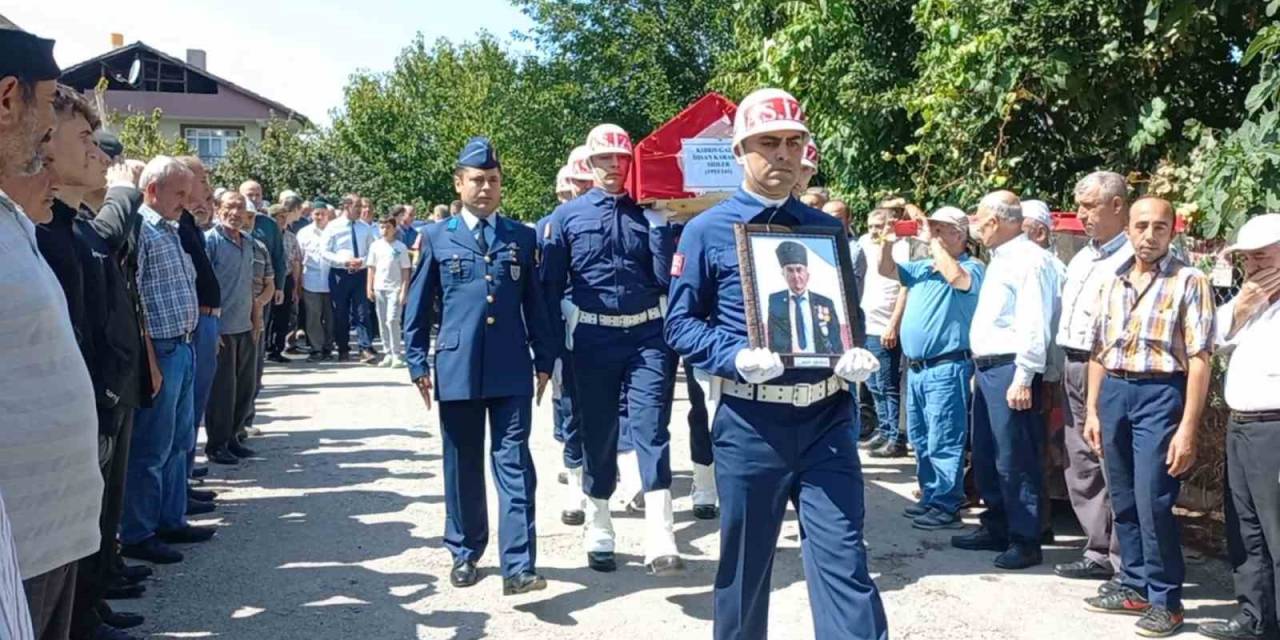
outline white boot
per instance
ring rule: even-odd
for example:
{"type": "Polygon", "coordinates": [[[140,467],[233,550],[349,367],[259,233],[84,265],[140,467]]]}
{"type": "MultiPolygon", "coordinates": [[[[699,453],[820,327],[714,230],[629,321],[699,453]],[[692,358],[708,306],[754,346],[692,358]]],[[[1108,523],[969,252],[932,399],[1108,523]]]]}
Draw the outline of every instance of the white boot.
{"type": "Polygon", "coordinates": [[[562,509],[561,517],[562,523],[572,526],[579,526],[585,523],[584,511],[585,495],[582,489],[582,483],[583,471],[582,467],[566,469],[568,482],[565,491],[565,498],[562,509]]]}
{"type": "Polygon", "coordinates": [[[587,497],[585,507],[586,526],[584,530],[584,548],[588,557],[588,567],[594,571],[609,572],[616,570],[616,561],[614,555],[614,536],[608,500],[587,497]]]}
{"type": "Polygon", "coordinates": [[[718,515],[717,503],[718,497],[715,480],[714,465],[702,465],[694,463],[693,468],[693,478],[691,495],[694,516],[699,519],[715,519],[718,515]]]}
{"type": "Polygon", "coordinates": [[[617,464],[620,478],[611,500],[613,509],[621,511],[627,511],[629,506],[642,490],[642,484],[639,467],[638,456],[634,450],[617,455],[617,464]]]}
{"type": "Polygon", "coordinates": [[[679,556],[674,537],[674,523],[671,490],[659,490],[645,493],[645,563],[651,573],[658,575],[666,575],[683,570],[683,562],[679,556]]]}

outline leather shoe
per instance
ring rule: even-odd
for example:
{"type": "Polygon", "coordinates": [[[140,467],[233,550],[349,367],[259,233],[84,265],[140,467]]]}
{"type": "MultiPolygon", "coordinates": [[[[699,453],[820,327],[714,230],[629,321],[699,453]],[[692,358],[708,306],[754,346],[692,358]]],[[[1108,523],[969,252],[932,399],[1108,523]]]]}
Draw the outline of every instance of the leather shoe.
{"type": "Polygon", "coordinates": [[[124,557],[160,564],[171,564],[183,561],[183,555],[162,542],[155,535],[138,543],[121,545],[120,553],[124,557]]]}
{"type": "Polygon", "coordinates": [[[228,444],[227,449],[230,453],[237,457],[242,459],[256,456],[256,452],[240,443],[233,441],[232,443],[228,444]]]}
{"type": "Polygon", "coordinates": [[[233,455],[225,446],[211,452],[206,452],[207,458],[212,463],[226,465],[237,465],[240,459],[233,455]]]}
{"type": "Polygon", "coordinates": [[[339,351],[336,358],[337,362],[350,362],[351,357],[349,352],[339,351]]]}
{"type": "Polygon", "coordinates": [[[191,474],[192,479],[198,479],[205,478],[209,473],[209,468],[206,466],[200,466],[192,469],[191,474]]]}
{"type": "Polygon", "coordinates": [[[1042,554],[1040,548],[1020,545],[1011,545],[1008,549],[995,558],[994,565],[998,568],[1009,570],[1018,570],[1041,564],[1042,560],[1042,554]]]}
{"type": "Polygon", "coordinates": [[[904,443],[893,442],[888,442],[880,447],[872,449],[868,452],[869,457],[881,459],[890,458],[897,458],[907,456],[907,451],[904,443]]]}
{"type": "Polygon", "coordinates": [[[1082,558],[1074,562],[1054,565],[1054,573],[1060,577],[1070,579],[1107,580],[1111,578],[1114,572],[1112,567],[1101,564],[1086,558],[1082,558]]]}
{"type": "Polygon", "coordinates": [[[464,561],[456,564],[450,574],[450,582],[454,587],[463,588],[472,586],[478,582],[480,575],[475,563],[471,561],[464,561]]]}
{"type": "Polygon", "coordinates": [[[285,364],[289,363],[291,361],[283,356],[283,355],[275,353],[266,355],[266,360],[274,363],[285,364]]]}
{"type": "Polygon", "coordinates": [[[667,555],[656,558],[645,566],[650,575],[661,577],[682,573],[685,567],[683,560],[677,555],[667,555]]]}
{"type": "Polygon", "coordinates": [[[138,640],[138,637],[104,623],[98,625],[92,633],[91,640],[138,640]]]}
{"type": "Polygon", "coordinates": [[[117,582],[107,586],[103,593],[103,597],[108,600],[131,599],[141,598],[146,590],[145,586],[140,584],[132,584],[125,582],[117,582]]]}
{"type": "Polygon", "coordinates": [[[614,553],[610,551],[603,551],[599,552],[588,552],[588,567],[593,570],[599,572],[611,572],[615,571],[617,567],[614,553]]]}
{"type": "Polygon", "coordinates": [[[1241,615],[1227,621],[1219,621],[1203,622],[1198,625],[1198,630],[1201,635],[1220,640],[1260,640],[1264,637],[1262,633],[1256,632],[1247,624],[1241,621],[1241,615]]]}
{"type": "Polygon", "coordinates": [[[130,565],[126,564],[121,561],[112,573],[131,582],[138,582],[152,576],[154,572],[150,567],[143,565],[130,565]]]}
{"type": "Polygon", "coordinates": [[[547,584],[546,580],[537,574],[530,571],[524,571],[510,578],[505,578],[503,582],[503,595],[514,595],[546,589],[547,584]]]}
{"type": "Polygon", "coordinates": [[[216,505],[211,502],[207,502],[189,498],[187,502],[186,514],[191,516],[208,514],[216,510],[216,505]]]}
{"type": "Polygon", "coordinates": [[[156,535],[164,542],[170,544],[188,544],[208,541],[215,535],[217,530],[213,527],[203,526],[188,525],[178,529],[167,531],[161,531],[156,535]]]}
{"type": "Polygon", "coordinates": [[[870,451],[883,447],[888,441],[888,439],[878,432],[868,440],[859,443],[859,448],[870,451]]]}
{"type": "Polygon", "coordinates": [[[957,549],[980,551],[995,551],[1002,552],[1008,549],[1009,545],[1006,539],[997,538],[984,527],[980,528],[967,534],[954,536],[951,539],[951,545],[957,549]]]}
{"type": "Polygon", "coordinates": [[[571,526],[579,526],[585,524],[585,514],[583,510],[563,510],[561,513],[561,520],[563,524],[571,526]]]}
{"type": "Polygon", "coordinates": [[[103,622],[118,629],[127,629],[136,627],[141,625],[145,620],[144,616],[135,613],[127,612],[112,612],[102,617],[103,622]]]}
{"type": "Polygon", "coordinates": [[[209,490],[197,489],[189,486],[188,491],[188,497],[192,499],[204,502],[213,502],[217,496],[216,492],[209,490]]]}
{"type": "Polygon", "coordinates": [[[705,520],[711,520],[718,519],[719,515],[719,510],[717,506],[713,504],[695,504],[692,509],[692,513],[696,519],[705,520]]]}

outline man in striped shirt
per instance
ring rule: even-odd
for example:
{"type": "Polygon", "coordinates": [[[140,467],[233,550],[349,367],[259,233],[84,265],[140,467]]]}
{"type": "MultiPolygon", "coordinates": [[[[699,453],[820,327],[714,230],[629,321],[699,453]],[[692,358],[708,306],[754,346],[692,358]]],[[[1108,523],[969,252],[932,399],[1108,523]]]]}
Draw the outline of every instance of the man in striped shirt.
{"type": "Polygon", "coordinates": [[[1135,257],[1122,263],[1113,279],[1101,289],[1090,365],[1085,439],[1102,455],[1106,469],[1122,563],[1120,588],[1085,600],[1087,608],[1094,611],[1143,615],[1137,624],[1139,634],[1154,638],[1176,633],[1183,621],[1181,594],[1185,572],[1178,526],[1172,511],[1180,490],[1181,478],[1195,463],[1195,438],[1208,387],[1215,320],[1211,291],[1207,276],[1168,253],[1176,220],[1170,203],[1147,196],[1132,205],[1127,232],[1135,257]]]}

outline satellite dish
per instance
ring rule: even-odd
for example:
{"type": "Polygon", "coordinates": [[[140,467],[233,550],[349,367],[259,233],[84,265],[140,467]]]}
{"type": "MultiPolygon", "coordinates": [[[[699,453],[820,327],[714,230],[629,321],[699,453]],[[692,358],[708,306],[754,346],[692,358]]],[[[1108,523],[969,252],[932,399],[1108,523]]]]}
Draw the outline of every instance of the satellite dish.
{"type": "Polygon", "coordinates": [[[142,62],[140,56],[135,58],[130,67],[126,82],[130,85],[136,85],[141,76],[142,66],[142,62]]]}

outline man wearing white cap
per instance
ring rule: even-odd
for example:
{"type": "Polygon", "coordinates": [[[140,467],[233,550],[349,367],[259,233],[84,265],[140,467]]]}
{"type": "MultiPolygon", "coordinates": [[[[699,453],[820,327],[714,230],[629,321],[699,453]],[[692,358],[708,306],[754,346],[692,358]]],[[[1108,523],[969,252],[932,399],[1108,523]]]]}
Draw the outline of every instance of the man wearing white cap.
{"type": "Polygon", "coordinates": [[[1280,331],[1280,214],[1272,213],[1253,217],[1240,230],[1237,243],[1226,250],[1242,259],[1246,280],[1235,298],[1217,310],[1216,341],[1220,348],[1231,354],[1224,389],[1225,399],[1231,411],[1227,437],[1227,468],[1230,490],[1227,511],[1228,541],[1240,611],[1229,621],[1200,623],[1200,634],[1224,640],[1259,639],[1277,626],[1278,590],[1276,564],[1280,554],[1280,421],[1280,348],[1276,347],[1280,331]]]}
{"type": "Polygon", "coordinates": [[[918,481],[922,495],[918,502],[905,508],[904,515],[913,519],[913,527],[929,530],[962,527],[956,514],[964,502],[963,467],[973,365],[970,356],[969,328],[972,324],[985,271],[984,266],[967,252],[968,216],[956,207],[942,207],[928,217],[930,258],[897,263],[887,245],[897,238],[895,233],[882,234],[878,271],[883,277],[898,281],[909,291],[901,322],[899,341],[908,366],[906,397],[908,437],[915,449],[918,481]]]}
{"type": "Polygon", "coordinates": [[[883,640],[889,635],[880,595],[869,574],[863,536],[863,482],[853,424],[857,404],[846,383],[865,381],[878,366],[873,355],[861,348],[864,329],[860,316],[852,318],[854,348],[848,349],[833,369],[785,369],[778,355],[766,349],[750,349],[734,226],[742,223],[841,228],[839,221],[800,203],[793,195],[808,135],[803,109],[795,98],[780,89],[762,89],[744,98],[735,116],[733,146],[744,173],[743,185],[736,193],[689,222],[673,260],[666,341],[690,366],[715,376],[710,400],[718,402],[713,420],[715,475],[721,502],[719,566],[715,583],[714,636],[717,640],[759,640],[767,637],[770,572],[787,501],[795,498],[805,535],[801,541],[816,638],[883,640]]]}
{"type": "Polygon", "coordinates": [[[585,194],[558,207],[542,237],[542,281],[551,310],[561,309],[566,323],[557,327],[563,338],[562,345],[574,368],[574,411],[580,416],[583,451],[583,489],[586,497],[584,544],[590,569],[606,572],[615,571],[614,536],[608,501],[618,487],[618,454],[623,414],[634,446],[644,494],[646,527],[645,566],[652,575],[668,575],[684,570],[674,539],[668,430],[665,418],[672,397],[667,379],[673,355],[663,342],[663,314],[676,230],[661,216],[639,207],[625,190],[632,163],[632,144],[628,133],[616,125],[602,123],[589,133],[586,145],[595,186],[585,194]]]}

